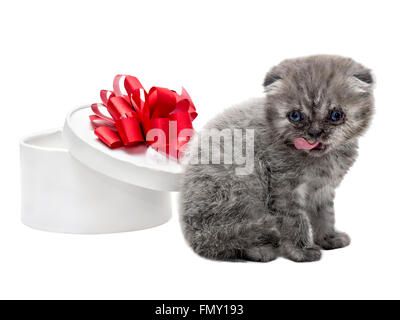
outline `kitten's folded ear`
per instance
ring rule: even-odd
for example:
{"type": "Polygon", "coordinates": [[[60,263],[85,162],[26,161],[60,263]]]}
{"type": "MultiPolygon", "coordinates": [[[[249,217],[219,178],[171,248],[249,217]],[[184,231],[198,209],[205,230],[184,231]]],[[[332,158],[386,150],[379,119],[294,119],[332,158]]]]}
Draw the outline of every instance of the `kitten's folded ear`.
{"type": "Polygon", "coordinates": [[[374,78],[371,71],[369,70],[365,70],[361,72],[359,72],[353,75],[354,77],[363,82],[370,85],[374,84],[374,78]]]}
{"type": "Polygon", "coordinates": [[[372,91],[374,89],[375,83],[375,79],[373,75],[371,70],[362,68],[362,70],[355,73],[354,73],[350,79],[351,86],[356,90],[354,91],[367,93],[372,91]]]}
{"type": "Polygon", "coordinates": [[[270,71],[266,76],[263,83],[264,88],[266,93],[271,93],[279,88],[279,83],[281,82],[282,78],[280,75],[273,71],[270,71]]]}
{"type": "Polygon", "coordinates": [[[266,87],[272,84],[277,81],[282,79],[279,75],[274,72],[269,72],[266,76],[264,80],[263,86],[266,87]]]}

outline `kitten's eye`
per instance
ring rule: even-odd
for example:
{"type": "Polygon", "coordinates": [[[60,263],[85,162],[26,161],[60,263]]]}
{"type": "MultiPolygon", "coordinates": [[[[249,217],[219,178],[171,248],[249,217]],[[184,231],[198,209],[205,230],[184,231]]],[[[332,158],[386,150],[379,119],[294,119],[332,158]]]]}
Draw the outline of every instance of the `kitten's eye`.
{"type": "Polygon", "coordinates": [[[296,122],[298,122],[302,120],[303,119],[303,115],[300,111],[296,110],[289,112],[288,117],[291,121],[296,122]]]}
{"type": "Polygon", "coordinates": [[[342,119],[344,115],[345,114],[341,111],[337,110],[333,110],[333,112],[332,110],[329,117],[331,121],[338,121],[342,119]]]}

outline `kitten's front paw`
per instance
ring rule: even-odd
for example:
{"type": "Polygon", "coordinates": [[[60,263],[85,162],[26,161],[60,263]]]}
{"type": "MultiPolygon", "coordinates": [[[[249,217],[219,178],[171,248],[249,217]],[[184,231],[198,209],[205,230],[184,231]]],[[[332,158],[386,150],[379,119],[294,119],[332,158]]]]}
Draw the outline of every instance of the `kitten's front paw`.
{"type": "Polygon", "coordinates": [[[315,241],[322,249],[327,250],[331,250],[345,247],[349,245],[350,245],[351,241],[350,237],[345,233],[343,232],[337,232],[330,234],[326,235],[321,239],[316,239],[315,241]]]}
{"type": "Polygon", "coordinates": [[[289,244],[286,245],[282,247],[283,251],[282,253],[284,257],[285,257],[295,262],[310,262],[319,261],[321,258],[322,254],[320,248],[315,246],[313,247],[306,248],[302,248],[289,244]]]}
{"type": "Polygon", "coordinates": [[[254,243],[257,246],[270,245],[275,248],[278,248],[280,245],[280,240],[281,242],[280,236],[280,232],[275,228],[271,228],[269,229],[262,229],[259,231],[259,235],[254,243]]]}

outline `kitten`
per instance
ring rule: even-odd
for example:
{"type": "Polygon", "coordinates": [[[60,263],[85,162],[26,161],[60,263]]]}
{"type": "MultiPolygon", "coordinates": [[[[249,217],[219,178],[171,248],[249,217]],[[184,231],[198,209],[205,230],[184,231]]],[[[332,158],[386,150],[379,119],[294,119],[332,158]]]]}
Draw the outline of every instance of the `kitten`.
{"type": "MultiPolygon", "coordinates": [[[[334,205],[335,190],[357,157],[358,139],[365,131],[370,123],[374,108],[373,89],[374,80],[369,70],[351,59],[335,56],[321,55],[287,60],[272,68],[266,76],[264,83],[266,98],[251,101],[227,110],[206,125],[193,142],[188,163],[186,167],[181,196],[181,225],[186,239],[195,252],[206,258],[221,260],[233,260],[270,261],[281,256],[297,262],[317,261],[321,256],[321,248],[326,250],[341,248],[350,245],[350,239],[347,234],[335,230],[334,205]],[[237,163],[206,163],[198,158],[210,155],[203,142],[215,137],[219,140],[218,130],[254,129],[254,141],[250,139],[247,144],[254,143],[254,167],[245,174],[237,174],[237,163]]],[[[220,142],[212,145],[211,152],[223,157],[235,146],[236,141],[227,143],[220,142]]],[[[234,149],[235,155],[252,148],[234,149]]]]}

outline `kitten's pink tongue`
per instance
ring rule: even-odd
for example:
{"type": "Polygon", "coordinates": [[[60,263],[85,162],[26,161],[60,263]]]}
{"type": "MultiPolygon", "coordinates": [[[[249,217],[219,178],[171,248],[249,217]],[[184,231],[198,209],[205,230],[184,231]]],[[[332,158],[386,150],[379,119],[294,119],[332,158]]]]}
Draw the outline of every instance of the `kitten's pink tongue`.
{"type": "Polygon", "coordinates": [[[294,144],[296,148],[296,149],[309,150],[310,150],[316,147],[316,146],[320,143],[316,142],[312,144],[311,144],[306,140],[303,138],[297,138],[294,140],[294,144]]]}

